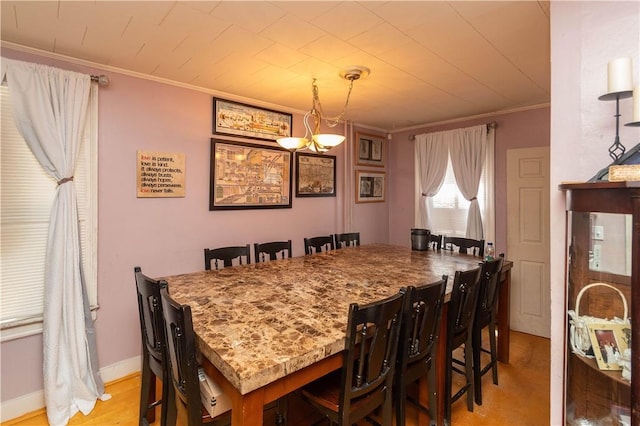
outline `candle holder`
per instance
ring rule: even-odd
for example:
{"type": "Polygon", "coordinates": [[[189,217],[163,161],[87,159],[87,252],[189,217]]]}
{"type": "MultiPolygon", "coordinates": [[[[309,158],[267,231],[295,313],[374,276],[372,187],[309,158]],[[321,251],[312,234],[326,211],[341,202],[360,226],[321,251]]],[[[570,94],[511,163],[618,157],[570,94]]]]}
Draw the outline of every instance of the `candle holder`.
{"type": "Polygon", "coordinates": [[[616,131],[615,138],[613,143],[608,149],[609,154],[611,158],[615,161],[624,155],[626,148],[621,144],[619,136],[619,119],[620,115],[619,108],[619,103],[620,99],[630,98],[633,92],[632,90],[624,90],[626,91],[614,92],[609,93],[602,95],[597,99],[605,101],[616,100],[616,131]]]}

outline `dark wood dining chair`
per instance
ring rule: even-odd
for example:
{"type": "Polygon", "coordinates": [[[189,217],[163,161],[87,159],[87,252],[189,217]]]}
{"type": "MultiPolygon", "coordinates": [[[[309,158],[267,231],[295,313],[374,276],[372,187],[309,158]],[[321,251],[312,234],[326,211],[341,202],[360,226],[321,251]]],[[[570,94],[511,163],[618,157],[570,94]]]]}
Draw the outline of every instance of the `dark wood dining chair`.
{"type": "Polygon", "coordinates": [[[336,249],[339,249],[345,247],[360,246],[360,232],[353,232],[351,233],[344,233],[334,234],[335,245],[336,249]]]}
{"type": "Polygon", "coordinates": [[[224,267],[229,267],[233,266],[233,261],[237,259],[239,265],[251,263],[250,246],[248,243],[246,246],[231,246],[212,249],[206,248],[204,249],[205,269],[210,271],[213,262],[216,270],[220,269],[224,267]]]}
{"type": "Polygon", "coordinates": [[[379,408],[383,425],[391,425],[393,413],[392,406],[392,391],[404,296],[404,291],[385,299],[361,306],[353,302],[349,308],[344,359],[342,368],[319,379],[303,387],[299,393],[302,399],[309,403],[333,423],[340,425],[351,425],[367,417],[379,408]]]}
{"type": "Polygon", "coordinates": [[[160,422],[162,426],[175,424],[175,405],[166,363],[166,342],[163,321],[162,305],[160,298],[160,290],[167,287],[167,282],[152,279],[143,274],[140,267],[135,266],[134,271],[137,293],[142,341],[142,362],[139,419],[139,425],[147,425],[155,422],[155,407],[161,404],[161,418],[160,422]],[[160,399],[156,399],[156,379],[160,379],[162,383],[162,394],[160,399]]]}
{"type": "Polygon", "coordinates": [[[441,250],[442,246],[442,241],[443,237],[442,235],[434,234],[430,234],[429,241],[429,246],[434,250],[441,250]]]}
{"type": "Polygon", "coordinates": [[[222,394],[217,396],[216,404],[203,405],[201,391],[201,387],[206,385],[206,377],[201,381],[199,375],[205,373],[199,370],[199,364],[197,360],[197,351],[190,307],[186,305],[181,305],[171,298],[166,287],[160,291],[164,322],[164,328],[167,338],[167,354],[169,377],[172,386],[178,414],[182,420],[182,424],[193,426],[210,423],[222,426],[230,423],[230,401],[226,395],[222,394]]]}
{"type": "Polygon", "coordinates": [[[406,291],[398,354],[398,362],[395,376],[394,391],[394,402],[396,413],[396,425],[405,425],[405,406],[407,398],[407,387],[423,377],[427,376],[429,403],[428,407],[421,406],[418,401],[412,401],[428,412],[431,420],[431,424],[435,424],[437,418],[436,381],[435,360],[447,279],[446,274],[442,279],[430,284],[418,287],[409,286],[406,291]]]}
{"type": "Polygon", "coordinates": [[[332,235],[322,236],[308,238],[304,238],[304,242],[305,254],[309,254],[318,253],[335,249],[334,239],[332,235]]]}
{"type": "Polygon", "coordinates": [[[479,283],[481,268],[480,267],[464,271],[456,271],[454,279],[448,307],[447,326],[446,359],[445,402],[445,424],[451,424],[451,405],[466,393],[468,411],[473,411],[474,405],[474,392],[472,338],[472,331],[479,291],[479,283]],[[452,376],[454,372],[461,374],[465,377],[465,384],[452,395],[452,376]],[[464,360],[457,359],[453,356],[453,352],[464,344],[464,360]]]}
{"type": "Polygon", "coordinates": [[[497,258],[483,262],[480,280],[480,287],[473,328],[473,354],[474,386],[475,400],[478,405],[482,405],[482,376],[491,370],[493,377],[493,383],[498,386],[498,367],[496,337],[498,295],[500,286],[500,276],[504,258],[504,254],[500,254],[497,258]],[[482,333],[485,328],[488,329],[489,337],[489,350],[485,349],[482,345],[482,333]],[[481,363],[481,352],[489,354],[490,358],[489,362],[482,366],[481,363]]]}
{"type": "Polygon", "coordinates": [[[263,262],[269,260],[284,259],[285,257],[290,258],[292,257],[292,240],[282,241],[260,243],[254,243],[254,259],[256,263],[263,262]]]}
{"type": "Polygon", "coordinates": [[[443,248],[446,250],[455,251],[456,247],[460,253],[467,254],[471,254],[483,258],[484,256],[484,245],[486,241],[460,237],[452,237],[444,236],[443,241],[443,248]]]}

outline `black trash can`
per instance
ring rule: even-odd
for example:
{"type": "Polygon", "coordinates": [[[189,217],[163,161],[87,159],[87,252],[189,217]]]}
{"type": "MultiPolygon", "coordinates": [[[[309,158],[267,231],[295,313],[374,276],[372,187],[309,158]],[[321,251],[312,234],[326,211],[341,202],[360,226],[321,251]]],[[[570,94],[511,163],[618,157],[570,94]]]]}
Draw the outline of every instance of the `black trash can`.
{"type": "Polygon", "coordinates": [[[423,251],[428,249],[430,238],[430,231],[427,229],[411,228],[411,240],[412,250],[416,250],[423,251]]]}

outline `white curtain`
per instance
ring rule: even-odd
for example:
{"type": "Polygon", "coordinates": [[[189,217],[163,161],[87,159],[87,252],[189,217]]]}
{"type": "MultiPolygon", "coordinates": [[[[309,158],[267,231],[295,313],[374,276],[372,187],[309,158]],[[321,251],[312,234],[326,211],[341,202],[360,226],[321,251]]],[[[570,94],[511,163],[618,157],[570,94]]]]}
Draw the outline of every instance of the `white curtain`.
{"type": "Polygon", "coordinates": [[[484,204],[481,208],[484,237],[485,241],[490,242],[494,242],[495,247],[495,213],[496,209],[495,200],[495,130],[494,126],[489,126],[487,130],[487,146],[483,171],[483,177],[481,181],[484,186],[484,204]]]}
{"type": "Polygon", "coordinates": [[[457,186],[462,194],[470,203],[467,221],[466,237],[479,240],[484,239],[482,220],[479,204],[477,198],[479,184],[483,169],[487,146],[487,125],[480,125],[467,128],[457,129],[453,131],[454,138],[450,145],[450,155],[457,186]]]}
{"type": "Polygon", "coordinates": [[[428,205],[425,197],[433,197],[440,189],[445,177],[447,166],[447,160],[450,136],[450,132],[437,132],[433,133],[416,135],[415,143],[416,197],[415,201],[416,205],[414,222],[416,228],[433,229],[431,222],[428,205]]]}
{"type": "Polygon", "coordinates": [[[57,193],[52,206],[46,255],[43,335],[44,349],[44,389],[48,420],[51,425],[65,425],[72,416],[80,410],[86,415],[93,409],[97,398],[108,399],[98,369],[94,329],[89,310],[82,268],[78,223],[76,191],[73,176],[88,105],[91,82],[90,76],[41,65],[11,60],[3,58],[2,80],[8,83],[17,127],[34,155],[45,170],[58,182],[57,193]]]}

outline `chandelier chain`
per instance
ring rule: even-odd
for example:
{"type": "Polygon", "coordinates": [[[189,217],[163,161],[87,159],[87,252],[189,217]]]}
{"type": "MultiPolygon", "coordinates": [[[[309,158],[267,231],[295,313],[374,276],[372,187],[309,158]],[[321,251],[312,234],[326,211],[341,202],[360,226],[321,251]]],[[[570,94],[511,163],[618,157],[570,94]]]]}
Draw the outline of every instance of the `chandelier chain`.
{"type": "Polygon", "coordinates": [[[347,110],[355,78],[349,78],[350,83],[348,93],[342,110],[338,116],[332,117],[325,117],[319,97],[319,91],[318,87],[316,83],[316,79],[314,77],[312,84],[312,88],[313,102],[312,111],[315,110],[319,113],[318,115],[319,119],[324,117],[324,119],[327,125],[331,128],[336,127],[340,122],[343,118],[347,110]]]}

